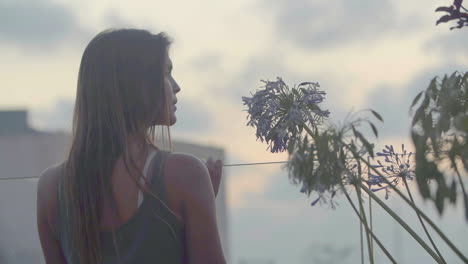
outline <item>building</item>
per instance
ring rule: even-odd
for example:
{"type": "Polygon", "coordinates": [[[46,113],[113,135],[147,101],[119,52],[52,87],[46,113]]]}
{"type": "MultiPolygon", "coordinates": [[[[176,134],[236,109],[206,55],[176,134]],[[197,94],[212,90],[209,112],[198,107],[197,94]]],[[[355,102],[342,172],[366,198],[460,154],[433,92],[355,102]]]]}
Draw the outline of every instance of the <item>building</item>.
{"type": "MultiPolygon", "coordinates": [[[[0,207],[1,212],[0,223],[0,263],[43,263],[41,250],[36,228],[36,195],[37,179],[25,179],[1,180],[3,178],[16,178],[38,176],[45,168],[63,161],[69,145],[70,135],[64,132],[42,132],[34,130],[28,126],[26,111],[0,111],[0,207]]],[[[201,159],[205,159],[211,156],[216,159],[224,159],[224,149],[176,141],[172,143],[175,152],[185,152],[196,156],[201,159]]],[[[227,259],[229,255],[228,236],[228,227],[226,203],[225,186],[222,181],[216,201],[217,214],[220,234],[227,259]]]]}

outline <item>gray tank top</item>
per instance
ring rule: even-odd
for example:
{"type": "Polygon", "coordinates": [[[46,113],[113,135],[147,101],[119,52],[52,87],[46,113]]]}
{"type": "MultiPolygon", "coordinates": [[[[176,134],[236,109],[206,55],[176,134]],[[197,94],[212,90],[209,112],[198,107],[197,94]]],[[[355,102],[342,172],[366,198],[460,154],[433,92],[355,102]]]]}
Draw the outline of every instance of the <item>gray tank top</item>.
{"type": "MultiPolygon", "coordinates": [[[[159,150],[154,157],[152,175],[149,175],[151,190],[160,200],[156,199],[150,194],[145,193],[144,198],[136,212],[130,219],[115,230],[115,245],[112,232],[100,232],[103,261],[102,264],[131,264],[135,263],[142,264],[150,264],[162,263],[166,264],[179,263],[183,263],[183,225],[177,218],[165,205],[168,205],[167,199],[167,195],[162,175],[164,161],[169,152],[159,150]]],[[[59,241],[63,252],[68,264],[77,264],[77,261],[73,259],[73,249],[71,245],[70,235],[67,226],[68,221],[62,193],[62,184],[59,176],[57,207],[57,222],[59,241]]]]}

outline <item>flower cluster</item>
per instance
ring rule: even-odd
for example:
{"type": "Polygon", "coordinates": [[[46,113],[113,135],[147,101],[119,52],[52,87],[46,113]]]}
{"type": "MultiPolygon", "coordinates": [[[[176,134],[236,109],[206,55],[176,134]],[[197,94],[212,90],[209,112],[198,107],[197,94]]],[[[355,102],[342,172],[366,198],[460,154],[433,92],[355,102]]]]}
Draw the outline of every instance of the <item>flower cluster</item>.
{"type": "Polygon", "coordinates": [[[325,92],[318,90],[319,84],[311,82],[304,82],[290,89],[279,76],[276,81],[262,81],[265,85],[250,97],[242,97],[243,103],[247,106],[248,118],[247,126],[256,127],[256,138],[268,144],[268,149],[273,153],[286,151],[289,140],[296,137],[302,130],[304,125],[309,124],[314,130],[324,119],[328,117],[330,113],[321,109],[319,105],[325,99],[325,92]]]}
{"type": "MultiPolygon", "coordinates": [[[[313,192],[319,196],[311,204],[328,203],[334,208],[334,199],[337,193],[344,191],[344,187],[361,181],[362,165],[358,158],[371,152],[373,147],[358,130],[361,123],[369,122],[376,134],[376,129],[368,119],[357,117],[341,127],[336,127],[322,123],[330,115],[329,111],[321,109],[320,104],[324,101],[326,93],[318,89],[320,85],[314,82],[304,82],[290,89],[279,76],[276,81],[262,81],[265,85],[249,97],[241,97],[248,110],[247,125],[255,127],[257,139],[268,144],[268,148],[272,153],[288,150],[289,160],[286,165],[292,182],[301,186],[301,191],[309,196],[313,192]],[[302,133],[304,129],[308,133],[302,133]]],[[[380,119],[378,115],[373,112],[380,119]]]]}
{"type": "Polygon", "coordinates": [[[411,152],[408,153],[405,148],[404,144],[402,144],[401,149],[402,153],[396,153],[393,146],[391,144],[390,146],[386,145],[382,152],[378,152],[375,154],[379,157],[383,158],[383,163],[381,160],[377,160],[378,165],[373,165],[374,168],[379,168],[386,180],[381,177],[369,171],[367,183],[369,187],[376,186],[376,188],[370,189],[375,192],[381,190],[385,190],[386,192],[385,198],[388,199],[389,189],[389,183],[395,186],[402,180],[408,181],[409,180],[413,180],[415,176],[414,160],[412,159],[413,153],[411,152]]]}
{"type": "Polygon", "coordinates": [[[341,133],[334,128],[329,127],[323,129],[310,140],[307,135],[302,138],[298,138],[292,141],[288,149],[289,153],[289,160],[286,166],[289,172],[289,176],[293,183],[301,185],[301,192],[309,196],[312,192],[318,196],[311,204],[312,206],[318,203],[318,202],[328,204],[334,209],[335,203],[334,199],[339,192],[343,191],[343,187],[352,183],[357,178],[356,161],[349,159],[350,155],[340,142],[341,133]]]}

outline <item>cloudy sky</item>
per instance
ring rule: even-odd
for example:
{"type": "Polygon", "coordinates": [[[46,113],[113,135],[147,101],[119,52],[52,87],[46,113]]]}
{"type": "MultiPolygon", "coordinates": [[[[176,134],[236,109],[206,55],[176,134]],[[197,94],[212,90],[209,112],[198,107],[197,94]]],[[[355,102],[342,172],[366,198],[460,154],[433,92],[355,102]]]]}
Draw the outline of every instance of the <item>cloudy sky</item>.
{"type": "MultiPolygon", "coordinates": [[[[386,121],[378,127],[381,135],[376,145],[408,143],[408,108],[415,95],[427,86],[431,78],[455,71],[466,71],[468,66],[467,29],[450,31],[448,25],[434,26],[439,15],[433,12],[437,6],[451,4],[449,0],[381,1],[347,0],[323,1],[302,0],[167,1],[140,1],[0,0],[0,109],[25,108],[30,111],[30,123],[39,130],[70,130],[79,63],[85,46],[98,32],[111,27],[131,27],[144,28],[153,32],[166,31],[174,40],[170,55],[174,64],[174,75],[182,90],[179,95],[178,122],[171,131],[175,138],[224,148],[227,155],[226,163],[281,161],[287,158],[285,154],[269,154],[264,144],[256,141],[253,129],[245,125],[247,118],[240,98],[259,88],[261,79],[273,80],[279,75],[290,85],[304,81],[317,81],[327,93],[326,106],[332,112],[332,122],[339,122],[348,111],[372,108],[380,112],[386,121]]],[[[326,252],[325,246],[332,245],[346,256],[347,263],[354,263],[358,256],[358,234],[355,228],[343,226],[343,221],[357,225],[356,219],[345,203],[334,211],[325,206],[310,208],[309,199],[298,192],[298,187],[290,184],[285,171],[277,165],[226,169],[226,177],[231,228],[231,262],[273,260],[277,263],[303,263],[312,252],[326,252]]],[[[452,208],[440,222],[462,223],[460,209],[452,208]]],[[[453,234],[468,233],[466,223],[454,226],[453,234]]],[[[409,260],[411,254],[406,251],[400,257],[409,260]]]]}

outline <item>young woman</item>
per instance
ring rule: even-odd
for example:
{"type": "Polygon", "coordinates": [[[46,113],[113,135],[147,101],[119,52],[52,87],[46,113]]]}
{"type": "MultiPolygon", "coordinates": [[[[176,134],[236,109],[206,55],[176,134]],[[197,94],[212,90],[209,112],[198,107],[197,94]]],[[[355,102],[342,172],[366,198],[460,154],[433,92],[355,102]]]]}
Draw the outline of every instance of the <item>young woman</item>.
{"type": "Polygon", "coordinates": [[[40,177],[37,194],[37,220],[39,235],[46,263],[60,264],[161,263],[225,263],[217,227],[214,199],[220,183],[222,162],[210,160],[205,164],[194,156],[163,151],[153,144],[155,125],[169,126],[176,122],[176,94],[181,90],[172,75],[172,62],[168,55],[169,39],[164,33],[152,34],[146,30],[128,29],[102,31],[89,43],[83,54],[79,71],[71,146],[67,157],[64,162],[45,170],[40,177]]]}

